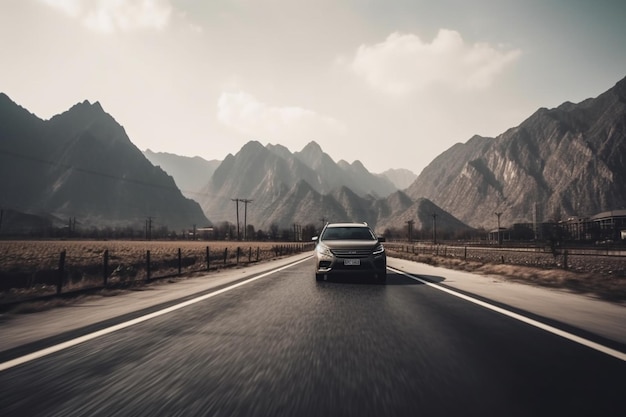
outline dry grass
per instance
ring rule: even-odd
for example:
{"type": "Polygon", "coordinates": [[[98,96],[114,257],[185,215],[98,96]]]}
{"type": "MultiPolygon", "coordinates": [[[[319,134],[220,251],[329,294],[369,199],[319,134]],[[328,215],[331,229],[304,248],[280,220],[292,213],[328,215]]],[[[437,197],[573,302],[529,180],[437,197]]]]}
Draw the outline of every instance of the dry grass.
{"type": "Polygon", "coordinates": [[[110,261],[123,260],[140,260],[145,259],[146,251],[150,250],[152,256],[156,258],[175,258],[179,247],[184,255],[204,255],[207,245],[213,255],[223,254],[225,248],[232,253],[238,246],[247,251],[248,247],[270,250],[278,243],[264,242],[217,242],[195,241],[0,241],[0,270],[23,269],[34,269],[57,268],[60,253],[65,250],[67,254],[65,263],[81,266],[87,266],[95,264],[101,264],[104,251],[108,249],[110,261]]]}
{"type": "MultiPolygon", "coordinates": [[[[406,259],[441,267],[487,275],[495,275],[510,280],[534,285],[564,289],[579,293],[594,295],[606,300],[616,302],[626,302],[626,277],[621,274],[615,274],[608,271],[599,270],[595,272],[579,272],[555,268],[545,268],[501,263],[466,260],[460,258],[408,253],[391,249],[389,255],[402,259],[406,259]]],[[[585,270],[593,270],[593,265],[589,265],[585,270]]]]}
{"type": "Polygon", "coordinates": [[[239,260],[239,264],[260,261],[271,259],[281,255],[278,251],[278,247],[295,246],[288,243],[258,242],[156,241],[0,241],[0,302],[6,302],[46,295],[55,294],[60,255],[63,250],[66,254],[64,272],[63,292],[102,286],[104,282],[104,252],[108,250],[107,284],[144,285],[148,275],[146,265],[147,251],[150,251],[150,278],[169,277],[178,275],[179,261],[178,251],[181,251],[181,275],[186,276],[201,272],[207,273],[206,251],[209,247],[210,270],[237,265],[237,247],[241,248],[239,260]]]}

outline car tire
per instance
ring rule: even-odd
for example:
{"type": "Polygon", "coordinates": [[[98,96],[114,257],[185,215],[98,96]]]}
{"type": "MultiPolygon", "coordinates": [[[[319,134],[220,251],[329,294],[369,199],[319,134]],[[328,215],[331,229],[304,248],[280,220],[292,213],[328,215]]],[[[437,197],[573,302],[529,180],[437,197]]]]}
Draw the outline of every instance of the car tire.
{"type": "Polygon", "coordinates": [[[387,279],[387,275],[386,271],[384,271],[382,272],[377,274],[377,282],[380,284],[386,284],[387,279]]]}

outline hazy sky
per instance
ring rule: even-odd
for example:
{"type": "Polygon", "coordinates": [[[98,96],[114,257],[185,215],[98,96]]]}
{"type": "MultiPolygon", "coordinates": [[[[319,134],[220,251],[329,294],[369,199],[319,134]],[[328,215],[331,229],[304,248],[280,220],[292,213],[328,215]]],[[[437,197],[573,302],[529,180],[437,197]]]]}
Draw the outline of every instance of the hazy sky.
{"type": "Polygon", "coordinates": [[[97,102],[124,127],[131,140],[138,148],[222,160],[251,140],[283,145],[296,152],[314,139],[334,160],[361,161],[370,171],[381,172],[390,168],[409,168],[417,174],[438,155],[457,142],[466,142],[473,134],[495,136],[522,122],[540,107],[555,107],[566,101],[578,102],[603,93],[626,75],[626,0],[496,0],[490,1],[346,0],[0,0],[0,91],[41,118],[48,119],[85,100],[97,102]]]}

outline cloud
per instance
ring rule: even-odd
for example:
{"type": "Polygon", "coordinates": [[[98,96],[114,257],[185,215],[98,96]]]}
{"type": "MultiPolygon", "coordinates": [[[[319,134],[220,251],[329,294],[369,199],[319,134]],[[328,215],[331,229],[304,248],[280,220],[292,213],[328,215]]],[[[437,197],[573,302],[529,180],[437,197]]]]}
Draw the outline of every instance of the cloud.
{"type": "Polygon", "coordinates": [[[39,0],[42,2],[61,11],[71,17],[79,19],[87,28],[96,32],[105,33],[111,33],[119,31],[132,31],[142,29],[162,29],[169,24],[173,9],[168,0],[93,0],[89,1],[81,0],[39,0]]]}
{"type": "Polygon", "coordinates": [[[479,90],[490,86],[497,75],[520,57],[521,51],[517,49],[505,51],[484,43],[466,44],[458,32],[441,28],[431,43],[424,42],[417,35],[394,33],[390,34],[384,42],[372,45],[362,45],[358,48],[354,57],[348,64],[351,70],[374,88],[390,94],[403,95],[422,90],[433,85],[442,85],[459,90],[479,90]]]}
{"type": "Polygon", "coordinates": [[[266,137],[272,140],[309,138],[317,136],[340,135],[344,133],[346,129],[343,124],[332,118],[301,107],[286,106],[282,107],[272,106],[258,100],[250,94],[240,91],[235,93],[229,92],[223,92],[218,99],[218,120],[225,125],[245,134],[260,138],[266,137]]]}

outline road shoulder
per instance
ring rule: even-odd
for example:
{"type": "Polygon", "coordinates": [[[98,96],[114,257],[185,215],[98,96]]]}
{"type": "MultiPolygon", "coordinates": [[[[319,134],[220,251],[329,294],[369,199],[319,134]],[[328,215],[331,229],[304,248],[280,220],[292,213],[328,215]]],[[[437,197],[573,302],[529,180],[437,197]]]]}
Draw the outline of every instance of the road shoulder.
{"type": "Polygon", "coordinates": [[[311,256],[308,252],[240,268],[226,269],[213,273],[190,278],[182,278],[173,282],[162,282],[143,287],[115,296],[88,296],[62,307],[28,314],[0,314],[0,353],[8,350],[81,329],[151,308],[224,286],[246,278],[279,268],[311,256]]]}
{"type": "Polygon", "coordinates": [[[388,266],[412,275],[423,277],[430,281],[444,285],[449,288],[454,289],[505,305],[574,327],[618,343],[626,345],[626,307],[622,304],[612,303],[587,295],[576,294],[568,291],[538,287],[521,283],[509,281],[497,276],[489,276],[448,269],[396,258],[389,257],[388,266]]]}

